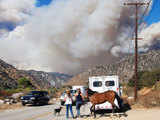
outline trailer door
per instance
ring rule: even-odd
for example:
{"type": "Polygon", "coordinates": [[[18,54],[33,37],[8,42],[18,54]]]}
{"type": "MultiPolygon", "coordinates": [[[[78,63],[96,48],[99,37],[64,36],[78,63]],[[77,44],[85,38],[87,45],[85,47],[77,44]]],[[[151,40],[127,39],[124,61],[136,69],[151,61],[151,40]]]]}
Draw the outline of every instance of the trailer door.
{"type": "Polygon", "coordinates": [[[118,79],[114,78],[107,78],[105,81],[105,89],[108,90],[112,90],[116,92],[117,92],[118,96],[119,94],[119,88],[118,79]]]}

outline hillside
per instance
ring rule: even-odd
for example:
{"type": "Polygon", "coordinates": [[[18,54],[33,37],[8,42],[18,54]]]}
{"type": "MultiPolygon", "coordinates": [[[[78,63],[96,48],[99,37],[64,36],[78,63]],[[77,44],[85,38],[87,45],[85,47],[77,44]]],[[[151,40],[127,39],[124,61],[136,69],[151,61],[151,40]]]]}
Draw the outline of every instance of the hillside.
{"type": "MultiPolygon", "coordinates": [[[[119,75],[120,77],[120,81],[123,82],[128,82],[128,81],[134,74],[134,56],[130,56],[132,55],[124,57],[122,60],[114,64],[102,65],[98,65],[91,69],[88,69],[88,70],[73,77],[67,84],[68,85],[80,84],[79,85],[87,84],[89,75],[90,76],[107,75],[119,75]]],[[[156,50],[158,51],[150,51],[146,53],[141,53],[138,58],[139,64],[138,63],[139,71],[149,70],[148,71],[155,69],[160,68],[160,51],[156,50]]]]}
{"type": "Polygon", "coordinates": [[[35,81],[38,85],[39,86],[41,86],[45,88],[54,87],[61,87],[65,82],[69,82],[67,81],[73,76],[61,73],[53,72],[46,72],[40,71],[30,70],[28,71],[23,71],[29,74],[30,76],[34,77],[35,81]]]}
{"type": "Polygon", "coordinates": [[[3,89],[13,89],[17,88],[17,80],[24,77],[30,80],[31,84],[36,88],[41,89],[46,89],[52,87],[60,87],[61,85],[72,77],[73,76],[69,75],[58,73],[51,72],[49,73],[41,71],[37,71],[31,70],[30,71],[20,70],[17,69],[13,66],[7,63],[0,59],[0,88],[3,89]]]}
{"type": "Polygon", "coordinates": [[[23,77],[24,77],[30,80],[31,83],[34,87],[39,88],[41,87],[39,86],[34,82],[34,78],[33,77],[28,75],[28,74],[17,69],[13,66],[7,63],[0,59],[0,88],[3,89],[13,89],[17,88],[17,80],[23,77]]]}

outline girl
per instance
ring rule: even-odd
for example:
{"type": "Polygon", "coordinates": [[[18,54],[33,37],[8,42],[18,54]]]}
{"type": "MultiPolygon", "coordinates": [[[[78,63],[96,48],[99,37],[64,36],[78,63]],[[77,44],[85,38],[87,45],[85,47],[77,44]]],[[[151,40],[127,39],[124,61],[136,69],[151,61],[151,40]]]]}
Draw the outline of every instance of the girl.
{"type": "Polygon", "coordinates": [[[69,109],[72,117],[73,119],[74,117],[72,109],[72,97],[70,91],[71,90],[66,90],[65,100],[66,110],[66,118],[69,118],[69,109]]]}

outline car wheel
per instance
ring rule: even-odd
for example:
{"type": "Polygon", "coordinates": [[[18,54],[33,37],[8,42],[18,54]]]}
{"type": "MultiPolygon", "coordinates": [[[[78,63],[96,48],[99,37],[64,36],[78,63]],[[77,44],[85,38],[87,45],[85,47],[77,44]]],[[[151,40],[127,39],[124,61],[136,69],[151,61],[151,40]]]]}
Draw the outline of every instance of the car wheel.
{"type": "Polygon", "coordinates": [[[48,105],[48,101],[44,101],[43,104],[44,105],[48,105]]]}
{"type": "Polygon", "coordinates": [[[45,104],[48,105],[49,104],[47,100],[45,104]]]}
{"type": "Polygon", "coordinates": [[[23,101],[22,104],[24,107],[26,105],[23,101]]]}
{"type": "Polygon", "coordinates": [[[35,100],[32,104],[33,106],[37,106],[38,104],[35,100]]]}

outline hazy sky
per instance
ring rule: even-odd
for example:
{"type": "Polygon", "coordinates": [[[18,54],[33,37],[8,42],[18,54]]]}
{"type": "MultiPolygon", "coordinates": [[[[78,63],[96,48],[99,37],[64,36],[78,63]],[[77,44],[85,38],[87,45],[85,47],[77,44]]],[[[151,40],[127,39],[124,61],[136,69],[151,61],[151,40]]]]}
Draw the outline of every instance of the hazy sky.
{"type": "MultiPolygon", "coordinates": [[[[130,34],[134,32],[134,25],[135,21],[133,16],[135,15],[135,7],[127,7],[122,4],[125,2],[130,2],[130,0],[52,0],[0,0],[0,57],[7,62],[14,65],[19,68],[24,69],[34,69],[39,70],[72,73],[77,73],[92,66],[102,64],[107,64],[113,62],[120,55],[127,53],[133,53],[134,49],[133,47],[134,45],[129,38],[132,38],[130,34]]],[[[160,0],[154,0],[152,8],[148,15],[145,19],[149,26],[151,26],[142,31],[141,36],[145,40],[139,42],[139,46],[142,50],[146,50],[160,38],[160,28],[158,23],[160,16],[159,12],[160,8],[160,0]]],[[[139,10],[142,14],[144,11],[143,6],[139,10]]]]}
{"type": "MultiPolygon", "coordinates": [[[[145,17],[145,22],[149,25],[154,24],[152,23],[156,23],[160,21],[160,0],[153,0],[152,8],[148,15],[145,17]]],[[[36,6],[39,7],[46,5],[49,5],[52,1],[56,1],[54,0],[37,0],[36,6]]]]}

